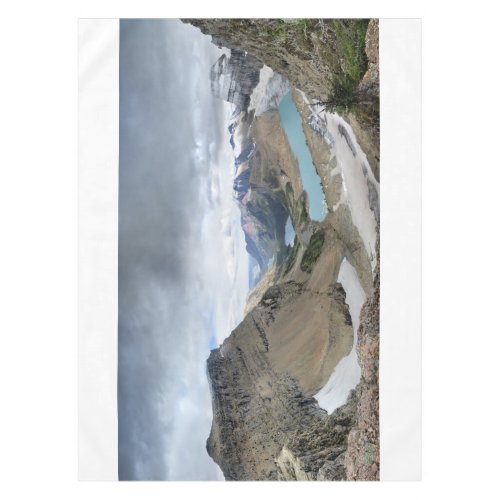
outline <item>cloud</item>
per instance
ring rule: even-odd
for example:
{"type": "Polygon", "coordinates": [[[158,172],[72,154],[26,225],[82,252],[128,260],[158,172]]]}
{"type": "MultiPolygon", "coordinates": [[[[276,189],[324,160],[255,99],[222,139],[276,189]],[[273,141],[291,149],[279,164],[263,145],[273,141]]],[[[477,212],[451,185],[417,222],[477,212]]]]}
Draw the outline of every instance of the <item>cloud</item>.
{"type": "Polygon", "coordinates": [[[118,355],[119,479],[215,479],[220,477],[217,468],[204,449],[211,425],[211,404],[206,372],[206,361],[212,336],[221,341],[241,318],[246,294],[247,261],[238,210],[232,198],[232,160],[227,133],[228,105],[212,97],[208,80],[210,67],[222,53],[199,31],[176,20],[122,20],[120,27],[120,156],[119,201],[119,351],[118,355]]]}

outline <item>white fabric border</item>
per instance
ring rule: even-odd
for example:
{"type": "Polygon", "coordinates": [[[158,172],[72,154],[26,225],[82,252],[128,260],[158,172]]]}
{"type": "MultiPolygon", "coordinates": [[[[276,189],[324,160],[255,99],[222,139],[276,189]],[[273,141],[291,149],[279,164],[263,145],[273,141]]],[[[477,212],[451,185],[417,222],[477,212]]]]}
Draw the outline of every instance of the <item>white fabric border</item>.
{"type": "Polygon", "coordinates": [[[422,463],[421,367],[421,115],[421,21],[416,19],[380,19],[381,134],[381,270],[380,410],[381,480],[420,480],[422,463]]]}
{"type": "Polygon", "coordinates": [[[78,376],[79,408],[78,443],[79,441],[79,480],[118,480],[117,376],[118,242],[118,163],[119,141],[119,19],[85,19],[79,21],[79,266],[79,304],[78,335],[79,363],[78,376]]]}

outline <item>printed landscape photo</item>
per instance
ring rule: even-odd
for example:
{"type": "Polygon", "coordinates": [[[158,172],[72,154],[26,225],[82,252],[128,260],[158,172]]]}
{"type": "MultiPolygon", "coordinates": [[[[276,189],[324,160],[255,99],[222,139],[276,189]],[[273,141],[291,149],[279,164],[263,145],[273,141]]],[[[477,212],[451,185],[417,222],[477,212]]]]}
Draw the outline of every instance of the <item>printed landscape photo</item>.
{"type": "Polygon", "coordinates": [[[118,381],[118,463],[120,480],[379,480],[379,244],[380,150],[378,19],[129,19],[120,21],[119,74],[118,381]]]}

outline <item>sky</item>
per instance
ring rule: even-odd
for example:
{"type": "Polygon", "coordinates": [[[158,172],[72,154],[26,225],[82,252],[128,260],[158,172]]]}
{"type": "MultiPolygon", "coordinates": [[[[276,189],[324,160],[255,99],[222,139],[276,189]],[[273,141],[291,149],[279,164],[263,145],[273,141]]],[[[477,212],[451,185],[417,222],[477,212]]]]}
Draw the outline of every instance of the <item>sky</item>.
{"type": "Polygon", "coordinates": [[[241,320],[248,290],[248,258],[238,209],[232,195],[233,158],[227,128],[233,106],[211,96],[209,81],[210,67],[223,52],[198,30],[177,20],[121,20],[120,25],[120,148],[119,177],[118,390],[119,478],[125,480],[198,480],[223,479],[217,466],[208,455],[205,447],[212,420],[211,401],[206,372],[206,361],[210,349],[217,346],[241,320]]]}

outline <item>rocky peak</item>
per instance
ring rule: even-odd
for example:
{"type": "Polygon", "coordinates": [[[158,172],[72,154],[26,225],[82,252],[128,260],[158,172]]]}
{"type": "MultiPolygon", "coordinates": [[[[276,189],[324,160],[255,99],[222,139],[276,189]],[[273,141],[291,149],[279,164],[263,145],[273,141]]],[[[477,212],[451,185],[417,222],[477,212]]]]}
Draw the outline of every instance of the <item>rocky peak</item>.
{"type": "MultiPolygon", "coordinates": [[[[379,325],[380,303],[380,267],[378,262],[375,270],[374,285],[374,293],[366,302],[361,311],[358,335],[357,351],[362,373],[361,380],[356,389],[358,403],[356,408],[357,420],[348,437],[348,443],[345,462],[348,480],[380,480],[379,410],[379,352],[380,344],[379,325]]],[[[377,244],[377,255],[379,249],[377,244]]]]}
{"type": "Polygon", "coordinates": [[[333,414],[309,427],[297,432],[282,449],[276,461],[278,469],[278,479],[283,480],[346,480],[345,454],[347,447],[348,436],[356,421],[356,392],[352,391],[346,404],[337,409],[333,414]]]}
{"type": "Polygon", "coordinates": [[[294,459],[311,479],[316,477],[322,467],[325,478],[345,478],[345,469],[338,458],[345,453],[349,431],[354,424],[352,410],[356,403],[350,402],[347,409],[339,410],[330,418],[311,395],[322,382],[321,368],[330,356],[332,347],[338,344],[340,338],[353,332],[343,290],[318,294],[306,289],[305,284],[289,281],[271,287],[263,296],[260,302],[224,342],[220,348],[212,350],[207,363],[207,372],[211,389],[214,419],[207,445],[208,454],[220,465],[227,480],[257,480],[302,479],[302,473],[292,474],[289,470],[294,459]],[[321,305],[315,314],[329,322],[334,335],[326,335],[311,343],[310,312],[312,303],[321,305]],[[287,339],[308,359],[308,371],[292,366],[296,355],[292,352],[282,351],[287,339]],[[302,317],[294,330],[289,329],[290,310],[302,317]],[[314,453],[313,457],[306,457],[308,445],[314,453]]]}
{"type": "Polygon", "coordinates": [[[251,94],[259,82],[260,70],[263,66],[255,57],[242,50],[236,49],[232,49],[230,55],[223,54],[211,68],[210,76],[212,93],[219,98],[234,104],[242,110],[246,110],[250,102],[251,94]]]}

